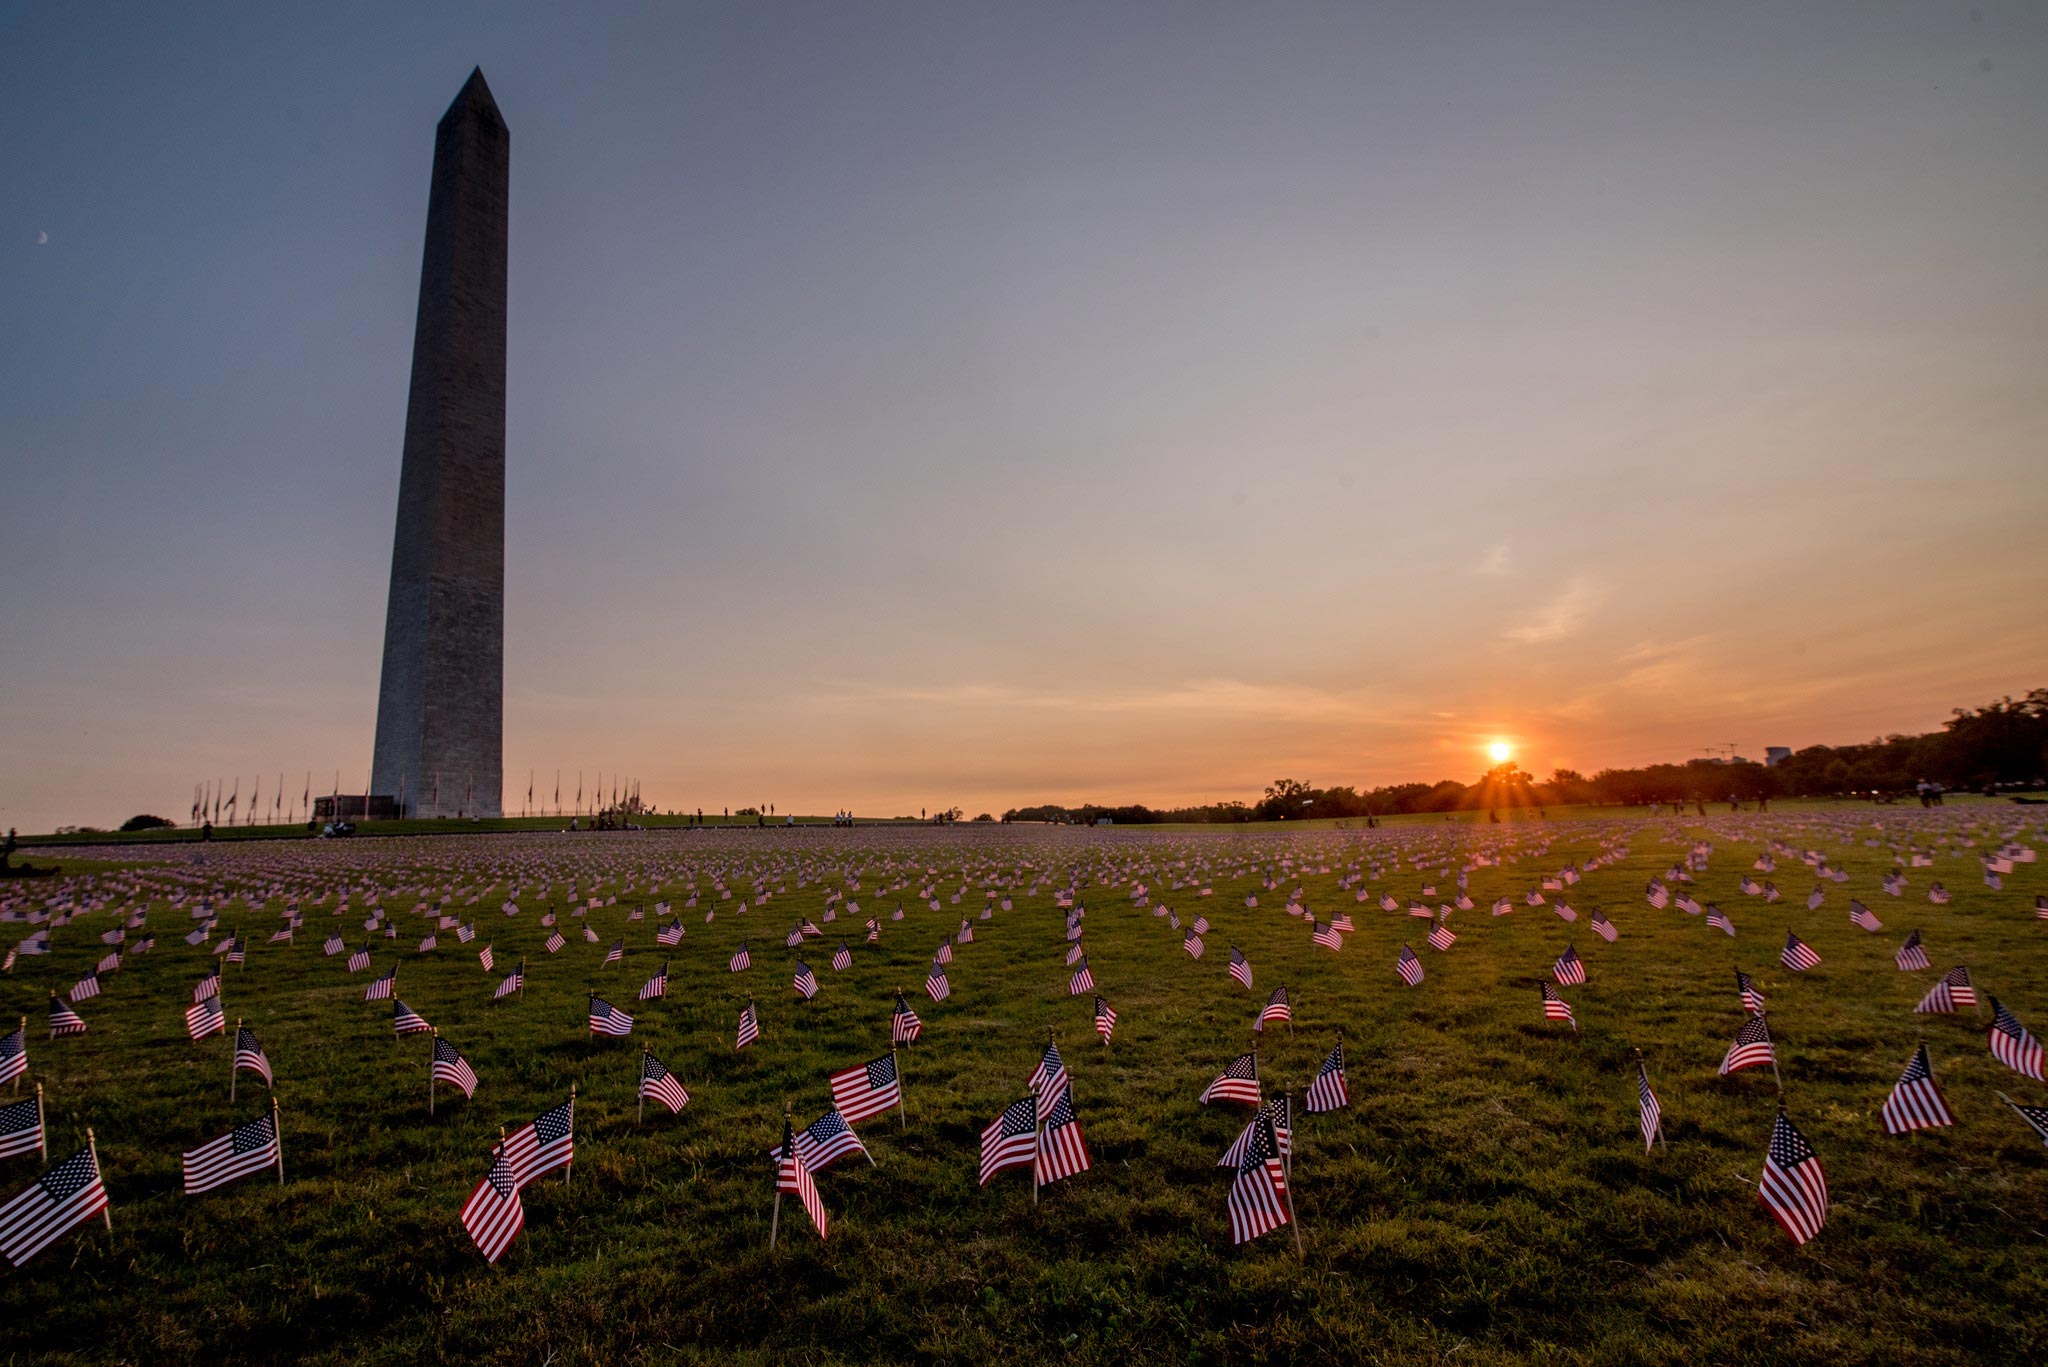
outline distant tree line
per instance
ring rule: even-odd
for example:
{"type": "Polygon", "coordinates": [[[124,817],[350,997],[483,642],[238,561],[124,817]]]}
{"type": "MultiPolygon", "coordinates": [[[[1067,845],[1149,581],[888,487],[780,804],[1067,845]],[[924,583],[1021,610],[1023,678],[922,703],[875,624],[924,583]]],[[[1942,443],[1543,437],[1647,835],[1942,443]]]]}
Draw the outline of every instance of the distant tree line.
{"type": "Polygon", "coordinates": [[[1939,731],[1916,735],[1890,735],[1857,745],[1804,748],[1776,766],[1705,759],[1599,771],[1589,778],[1574,769],[1557,769],[1544,781],[1508,762],[1490,769],[1470,785],[1453,779],[1388,785],[1361,791],[1349,785],[1320,788],[1292,778],[1275,780],[1256,804],[1233,801],[1179,808],[1045,804],[1006,811],[1002,821],[1093,823],[1104,817],[1117,824],[1217,823],[1324,818],[1356,818],[1554,805],[1646,806],[1664,803],[1757,802],[1780,796],[1901,795],[1923,781],[1969,790],[2042,786],[2048,773],[2048,687],[1972,709],[1957,709],[1939,731]]]}

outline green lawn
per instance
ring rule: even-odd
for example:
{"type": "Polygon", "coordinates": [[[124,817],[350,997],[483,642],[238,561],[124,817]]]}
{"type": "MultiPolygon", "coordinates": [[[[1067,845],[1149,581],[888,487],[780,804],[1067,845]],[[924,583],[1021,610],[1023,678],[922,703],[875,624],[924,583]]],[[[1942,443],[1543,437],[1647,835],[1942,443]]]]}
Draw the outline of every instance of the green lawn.
{"type": "MultiPolygon", "coordinates": [[[[233,880],[271,869],[376,872],[537,869],[637,890],[588,916],[602,940],[546,955],[536,895],[509,921],[488,892],[470,909],[503,968],[528,959],[529,992],[494,1006],[489,975],[453,937],[422,958],[412,895],[390,899],[400,995],[462,1049],[483,1080],[475,1099],[426,1108],[427,1040],[392,1040],[391,1011],[319,946],[332,926],[359,945],[362,912],[311,906],[295,946],[264,946],[278,915],[230,905],[220,925],[251,932],[250,963],[227,973],[229,1039],[185,1040],[181,1013],[209,957],[181,943],[189,915],[154,903],[156,946],[81,1006],[90,1034],[48,1041],[43,1003],[97,959],[109,912],[85,915],[0,982],[0,1019],[25,1012],[59,1158],[94,1127],[113,1202],[113,1235],[94,1225],[4,1278],[0,1362],[410,1363],[867,1362],[2026,1363],[2048,1358],[2048,1149],[1993,1094],[2048,1104],[2048,1090],[1990,1059],[1977,1019],[1910,1014],[1935,975],[1961,962],[2037,1031],[2048,1031],[2048,924],[2031,915],[2043,863],[1984,888],[1971,850],[1916,871],[1897,901],[1876,888],[1893,856],[1869,824],[1978,831],[2039,819],[2007,806],[1782,810],[1764,817],[1552,819],[1508,828],[1416,822],[1372,832],[1274,828],[906,829],[282,843],[131,851],[138,866],[233,880]],[[1250,1045],[1258,1003],[1283,983],[1295,996],[1296,1029],[1260,1041],[1262,1076],[1297,1096],[1340,1034],[1350,1058],[1350,1109],[1298,1122],[1294,1181],[1306,1261],[1284,1229],[1240,1249],[1229,1245],[1219,1156],[1249,1108],[1195,1104],[1222,1063],[1250,1045]],[[889,1004],[906,987],[927,1031],[903,1056],[909,1128],[890,1116],[861,1126],[877,1163],[843,1162],[820,1179],[832,1236],[823,1246],[786,1207],[780,1248],[768,1251],[771,1147],[787,1105],[802,1125],[829,1104],[824,1074],[886,1051],[889,1004]],[[1799,1251],[1757,1207],[1755,1190],[1777,1097],[1769,1071],[1714,1073],[1742,1017],[1731,974],[1738,963],[1768,992],[1791,1113],[1825,1162],[1835,1202],[1825,1231],[1799,1251]],[[976,1187],[978,1133],[1023,1087],[1049,1030],[1065,1050],[1095,1169],[1045,1191],[1036,1209],[1022,1171],[976,1187]],[[496,1269],[481,1264],[456,1219],[498,1133],[566,1097],[579,1093],[575,1177],[527,1190],[527,1229],[496,1269]],[[179,1195],[178,1154],[257,1114],[261,1092],[226,1100],[233,1019],[254,1025],[278,1073],[288,1183],[252,1180],[202,1199],[179,1195]],[[1412,897],[1452,850],[1519,841],[1520,863],[1477,869],[1448,954],[1423,947],[1424,922],[1377,909],[1381,891],[1412,897]],[[1073,870],[1089,877],[1085,945],[1101,992],[1122,1015],[1113,1046],[1095,1042],[1088,998],[1067,996],[1064,929],[1051,892],[1073,870]],[[1887,1138],[1877,1110],[1923,1035],[1959,1126],[1887,1138]],[[984,878],[1031,865],[1043,882],[956,950],[950,1001],[933,1005],[918,988],[939,938],[981,907],[984,878]],[[1775,906],[1736,892],[1766,833],[1827,850],[1854,875],[1808,913],[1809,871],[1781,856],[1775,906]],[[860,905],[804,951],[823,987],[815,1003],[793,1001],[783,933],[855,867],[868,869],[860,905]],[[1716,846],[1696,893],[1733,917],[1737,939],[1644,900],[1642,888],[1704,836],[1716,846]],[[1539,876],[1627,831],[1631,855],[1566,892],[1578,925],[1520,901],[1539,876]],[[744,913],[707,895],[717,869],[832,875],[744,913]],[[692,1105],[636,1125],[634,1091],[643,1040],[686,1082],[692,1105]],[[1569,940],[1589,962],[1589,983],[1565,990],[1582,1030],[1543,1022],[1536,983],[1569,940]],[[1632,1049],[1642,1048],[1665,1110],[1670,1148],[1646,1155],[1636,1133],[1632,1049]],[[1280,908],[1298,880],[1313,912],[1350,911],[1358,930],[1332,955],[1280,908]],[[1213,920],[1203,960],[1126,892],[1137,876],[1182,917],[1213,920]],[[583,1031],[587,989],[640,1016],[631,1041],[595,1041],[583,1031]],[[662,895],[675,901],[688,935],[671,956],[626,911],[662,895]],[[885,860],[937,869],[943,910],[877,885],[885,860]],[[1390,862],[1361,904],[1336,884],[1352,863],[1427,849],[1429,872],[1390,862]],[[1790,926],[1823,955],[1820,969],[1795,976],[1775,959],[1790,926]],[[1934,970],[1900,974],[1891,954],[1912,927],[1924,931],[1934,970]],[[759,1000],[763,1040],[735,1055],[733,1024],[747,992],[759,1000]],[[1213,864],[1213,898],[1166,889],[1187,860],[1213,864]],[[1415,944],[1429,978],[1411,991],[1391,971],[1401,942],[1415,944]],[[670,998],[642,1009],[636,988],[672,956],[670,998]],[[1224,974],[1233,941],[1253,962],[1253,993],[1224,974]],[[1846,921],[1852,894],[1887,922],[1869,935],[1846,921]],[[1283,856],[1331,870],[1259,883],[1283,856]],[[1583,929],[1597,907],[1621,928],[1612,946],[1583,929]],[[736,978],[724,964],[744,936],[756,967],[736,978]],[[604,945],[625,934],[626,964],[600,970],[604,945]],[[882,914],[882,943],[861,944],[860,920],[882,914]],[[856,966],[828,968],[842,927],[856,966]],[[1956,894],[1945,908],[1925,900],[1934,877],[1956,894]],[[704,906],[680,909],[694,877],[704,906]]],[[[41,1169],[19,1157],[0,1162],[6,1195],[41,1169]]]]}

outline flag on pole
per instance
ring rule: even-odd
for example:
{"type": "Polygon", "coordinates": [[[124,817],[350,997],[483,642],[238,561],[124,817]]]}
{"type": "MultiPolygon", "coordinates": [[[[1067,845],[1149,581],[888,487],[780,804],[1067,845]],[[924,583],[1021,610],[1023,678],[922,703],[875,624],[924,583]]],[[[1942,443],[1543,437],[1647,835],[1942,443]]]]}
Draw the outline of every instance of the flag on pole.
{"type": "Polygon", "coordinates": [[[995,1175],[1006,1168],[1034,1163],[1038,1147],[1037,1098],[1034,1094],[1012,1104],[984,1129],[981,1136],[980,1185],[986,1186],[995,1175]]]}
{"type": "Polygon", "coordinates": [[[1919,1129],[1953,1126],[1955,1119],[1933,1077],[1925,1043],[1917,1047],[1906,1069],[1882,1108],[1881,1115],[1887,1134],[1896,1135],[1919,1129]]]}
{"type": "MultiPolygon", "coordinates": [[[[793,1142],[813,1175],[826,1171],[845,1155],[856,1153],[868,1155],[864,1145],[837,1110],[828,1110],[823,1116],[795,1134],[793,1142]]],[[[779,1144],[770,1153],[771,1160],[780,1164],[785,1147],[779,1144]]]]}
{"type": "Polygon", "coordinates": [[[523,1228],[524,1214],[517,1175],[505,1152],[505,1144],[493,1149],[491,1168],[470,1195],[461,1213],[461,1222],[487,1263],[495,1263],[523,1228]]]}
{"type": "Polygon", "coordinates": [[[1829,1197],[1825,1174],[1817,1155],[1781,1109],[1776,1118],[1767,1151],[1759,1192],[1761,1204],[1779,1223],[1796,1244],[1802,1245],[1817,1235],[1825,1222],[1829,1197]]]}
{"type": "Polygon", "coordinates": [[[1262,1008],[1253,1028],[1256,1033],[1262,1033],[1268,1021],[1291,1024],[1291,1001],[1286,988],[1283,986],[1275,988],[1262,1008]]]}
{"type": "Polygon", "coordinates": [[[790,1119],[786,1116],[781,1155],[778,1165],[776,1189],[778,1193],[789,1193],[797,1196],[822,1241],[826,1238],[827,1226],[826,1214],[814,1180],[814,1176],[801,1146],[796,1143],[790,1119]]]}
{"type": "Polygon", "coordinates": [[[1233,1101],[1258,1105],[1261,1098],[1255,1053],[1246,1053],[1233,1058],[1198,1098],[1202,1105],[1214,1101],[1233,1101]]]}
{"type": "Polygon", "coordinates": [[[679,1080],[649,1052],[644,1054],[638,1092],[639,1098],[656,1100],[667,1107],[675,1115],[689,1102],[689,1096],[679,1080]]]}
{"type": "Polygon", "coordinates": [[[893,1054],[885,1054],[867,1063],[830,1074],[827,1080],[832,1091],[834,1107],[848,1123],[856,1123],[882,1113],[901,1104],[900,1079],[893,1054]]]}
{"type": "Polygon", "coordinates": [[[1111,1006],[1098,995],[1094,999],[1094,1023],[1098,1034],[1106,1044],[1111,1040],[1118,1015],[1111,1006]]]}
{"type": "Polygon", "coordinates": [[[1788,929],[1785,945],[1781,952],[1780,961],[1788,969],[1795,972],[1803,972],[1819,965],[1821,961],[1820,956],[1788,929]]]}
{"type": "Polygon", "coordinates": [[[1348,1106],[1348,1096],[1343,1049],[1341,1040],[1325,1058],[1306,1092],[1306,1109],[1312,1113],[1322,1113],[1348,1106]]]}
{"type": "Polygon", "coordinates": [[[204,1194],[239,1179],[279,1165],[279,1140],[273,1111],[253,1121],[236,1127],[227,1134],[183,1155],[183,1191],[188,1196],[204,1194]]]}
{"type": "Polygon", "coordinates": [[[1930,968],[1930,963],[1924,947],[1920,931],[1916,929],[1912,931],[1895,955],[1895,963],[1900,971],[1921,971],[1930,968]]]}
{"type": "Polygon", "coordinates": [[[1914,1009],[1915,1013],[1928,1014],[1953,1014],[1961,1007],[1967,1006],[1973,1008],[1977,1005],[1977,998],[1968,968],[1963,965],[1949,971],[1933,985],[1914,1009]]]}
{"type": "Polygon", "coordinates": [[[1718,1070],[1721,1076],[1752,1067],[1775,1065],[1774,1046],[1770,1034],[1766,1017],[1754,1014],[1739,1029],[1718,1070]]]}
{"type": "Polygon", "coordinates": [[[1269,1115],[1262,1113],[1257,1120],[1226,1201],[1233,1244],[1241,1244],[1288,1223],[1285,1201],[1287,1192],[1279,1142],[1269,1115]]]}
{"type": "Polygon", "coordinates": [[[739,1017],[736,1033],[736,1051],[743,1050],[759,1038],[759,1026],[754,1004],[751,999],[742,1010],[739,1017]]]}
{"type": "Polygon", "coordinates": [[[1989,1048],[1992,1055],[2007,1066],[2037,1081],[2043,1080],[2043,1048],[2008,1009],[1994,996],[1990,1000],[1994,1016],[1988,1031],[1989,1048]]]}
{"type": "Polygon", "coordinates": [[[0,1251],[17,1268],[67,1233],[106,1210],[108,1203],[96,1157],[89,1145],[60,1164],[0,1208],[0,1251]]]}
{"type": "Polygon", "coordinates": [[[1073,1109],[1070,1090],[1063,1088],[1048,1110],[1037,1160],[1036,1181],[1042,1185],[1062,1180],[1087,1170],[1092,1165],[1073,1109]]]}
{"type": "Polygon", "coordinates": [[[461,1089],[466,1098],[472,1098],[478,1084],[478,1079],[471,1066],[452,1043],[436,1035],[429,1075],[433,1081],[447,1083],[461,1089]]]}
{"type": "Polygon", "coordinates": [[[522,1188],[544,1174],[572,1163],[574,1155],[574,1095],[570,1100],[542,1114],[512,1134],[505,1142],[504,1154],[518,1185],[522,1188]]]}
{"type": "Polygon", "coordinates": [[[903,1044],[913,1042],[922,1032],[922,1021],[899,992],[891,1016],[890,1036],[892,1043],[903,1044]]]}

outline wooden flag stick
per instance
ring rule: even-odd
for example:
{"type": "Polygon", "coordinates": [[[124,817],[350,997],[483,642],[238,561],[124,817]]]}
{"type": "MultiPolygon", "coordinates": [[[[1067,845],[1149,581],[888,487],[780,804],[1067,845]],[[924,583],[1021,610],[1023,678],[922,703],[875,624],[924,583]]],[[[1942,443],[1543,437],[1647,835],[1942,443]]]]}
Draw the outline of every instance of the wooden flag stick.
{"type": "Polygon", "coordinates": [[[38,1121],[39,1147],[42,1160],[47,1165],[48,1159],[47,1128],[44,1111],[43,1092],[43,1085],[38,1081],[36,1085],[36,1094],[38,1121]]]}
{"type": "Polygon", "coordinates": [[[907,1114],[904,1107],[903,1092],[903,1076],[898,1058],[896,1043],[892,1037],[891,1049],[892,1065],[895,1071],[898,1093],[899,1132],[907,1132],[907,1114]]]}
{"type": "MultiPolygon", "coordinates": [[[[96,1142],[92,1128],[88,1127],[86,1131],[88,1146],[96,1173],[100,1173],[100,1166],[96,1146],[96,1142]]],[[[110,1206],[103,1206],[102,1214],[105,1227],[111,1234],[112,1227],[111,1223],[110,1206]]]]}
{"type": "Polygon", "coordinates": [[[643,1041],[643,1058],[642,1081],[638,1088],[638,1103],[636,1113],[636,1125],[644,1123],[645,1094],[644,1085],[644,1080],[646,1073],[646,1058],[651,1052],[651,1045],[643,1041]]]}
{"type": "MultiPolygon", "coordinates": [[[[436,1050],[430,1050],[429,1061],[429,1107],[430,1119],[435,1113],[435,1080],[434,1057],[436,1050]]],[[[431,1032],[434,1040],[438,1041],[438,1027],[434,1027],[431,1032]]]]}
{"type": "MultiPolygon", "coordinates": [[[[577,1093],[577,1084],[572,1082],[570,1102],[570,1121],[572,1133],[575,1119],[575,1104],[577,1093]]],[[[573,1171],[573,1148],[571,1161],[564,1164],[564,1183],[565,1187],[570,1184],[573,1171]]]]}
{"type": "MultiPolygon", "coordinates": [[[[235,1055],[231,1054],[231,1074],[230,1101],[232,1105],[236,1098],[239,1069],[236,1065],[235,1055]]],[[[238,1017],[236,1023],[236,1033],[235,1038],[238,1044],[243,1018],[238,1017]]]]}
{"type": "MultiPolygon", "coordinates": [[[[18,1025],[26,1048],[26,1015],[22,1014],[18,1025]]],[[[18,1095],[21,1085],[22,1074],[17,1073],[13,1082],[14,1093],[18,1095]]]]}
{"type": "Polygon", "coordinates": [[[273,1131],[276,1141],[278,1182],[281,1187],[285,1180],[285,1174],[282,1147],[281,1120],[280,1110],[274,1090],[272,1094],[273,1116],[273,1131]]]}
{"type": "Polygon", "coordinates": [[[1283,1177],[1286,1182],[1289,1220],[1292,1226],[1299,1259],[1305,1261],[1305,1250],[1294,1198],[1294,1187],[1291,1171],[1291,1150],[1293,1146],[1291,1092],[1283,1093],[1284,1112],[1289,1133],[1289,1144],[1282,1154],[1283,1177]]]}

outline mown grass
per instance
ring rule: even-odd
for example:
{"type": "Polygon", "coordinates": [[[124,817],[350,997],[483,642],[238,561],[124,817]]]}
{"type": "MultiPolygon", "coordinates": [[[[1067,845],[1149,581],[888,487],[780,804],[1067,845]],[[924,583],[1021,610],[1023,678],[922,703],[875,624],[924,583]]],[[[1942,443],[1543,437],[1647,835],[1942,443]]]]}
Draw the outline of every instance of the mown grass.
{"type": "MultiPolygon", "coordinates": [[[[538,897],[508,921],[489,892],[468,909],[505,966],[529,959],[526,999],[492,1005],[494,981],[452,937],[422,960],[410,897],[393,899],[400,995],[465,1050],[483,1085],[427,1118],[425,1039],[392,1041],[388,1005],[360,1001],[365,980],[318,951],[330,925],[360,944],[360,908],[339,921],[317,906],[290,950],[260,944],[277,918],[230,906],[221,922],[252,932],[250,964],[227,975],[226,1009],[255,1025],[278,1072],[288,1177],[193,1200],[178,1194],[179,1153],[256,1114],[261,1090],[227,1105],[229,1040],[186,1041],[180,1013],[208,958],[181,943],[186,913],[152,910],[159,946],[81,1007],[92,1033],[51,1042],[40,1032],[47,987],[68,984],[98,956],[107,913],[85,916],[0,985],[5,1016],[26,1011],[58,1155],[95,1127],[115,1215],[5,1277],[0,1303],[6,1362],[1086,1362],[2010,1363],[2048,1360],[2048,1150],[1994,1099],[1994,1088],[2040,1105],[2048,1094],[1989,1058],[1976,1020],[1909,1013],[1937,972],[1962,961],[2037,1030],[2048,1027],[2048,926],[2030,913],[2041,864],[1986,890],[1970,853],[1913,873],[1905,901],[1877,893],[1890,849],[1864,847],[1869,813],[1553,822],[1542,828],[1357,832],[905,831],[358,842],[208,852],[210,874],[296,859],[328,869],[544,863],[563,874],[609,867],[638,890],[589,916],[604,943],[628,935],[626,965],[600,971],[603,943],[542,953],[538,897]],[[1295,1183],[1306,1261],[1284,1231],[1232,1249],[1217,1158],[1246,1112],[1194,1102],[1220,1064],[1250,1044],[1258,1002],[1281,983],[1295,993],[1296,1029],[1259,1042],[1267,1085],[1300,1091],[1340,1032],[1350,1057],[1351,1109],[1299,1122],[1295,1183]],[[781,1247],[768,1251],[770,1147],[786,1104],[803,1124],[828,1103],[825,1073],[883,1052],[895,988],[909,989],[928,1029],[903,1057],[909,1128],[888,1117],[861,1126],[877,1163],[845,1162],[821,1179],[833,1230],[823,1246],[785,1209],[781,1247]],[[1836,1203],[1821,1238],[1797,1251],[1757,1207],[1754,1191],[1777,1097],[1768,1072],[1714,1075],[1740,1016],[1730,968],[1739,961],[1768,991],[1791,1111],[1825,1161],[1836,1203]],[[840,917],[806,955],[823,985],[815,1003],[793,1001],[783,934],[798,914],[821,919],[824,886],[787,884],[763,909],[683,912],[688,936],[670,957],[626,906],[687,892],[670,874],[805,864],[868,867],[861,917],[840,917]],[[1096,1167],[1032,1200],[1022,1173],[976,1187],[978,1130],[1018,1095],[1049,1029],[1062,1041],[1096,1167]],[[481,1265],[455,1218],[496,1134],[559,1100],[580,1089],[575,1177],[529,1188],[527,1230],[497,1269],[481,1265]],[[1436,874],[1390,865],[1362,905],[1335,887],[1346,864],[1378,852],[1550,837],[1549,854],[1479,871],[1447,956],[1422,947],[1423,922],[1376,909],[1381,890],[1405,900],[1436,874]],[[1104,880],[1085,890],[1088,959],[1122,1020],[1111,1048],[1094,1042],[1087,997],[1070,998],[1054,887],[1072,867],[1104,880]],[[955,952],[952,1000],[935,1006],[917,989],[938,938],[981,907],[981,872],[1029,863],[1049,877],[955,952]],[[1960,1122],[1954,1130],[1888,1139],[1876,1114],[1921,1033],[1960,1122]],[[1601,907],[1623,932],[1612,946],[1519,899],[1537,877],[1628,829],[1633,854],[1564,894],[1582,915],[1601,907]],[[1826,848],[1855,875],[1807,913],[1805,871],[1781,859],[1772,907],[1735,889],[1767,833],[1826,848]],[[1697,891],[1734,917],[1737,940],[1642,900],[1642,886],[1705,834],[1717,849],[1697,891]],[[1269,867],[1284,855],[1331,867],[1278,887],[1216,875],[1211,899],[1165,889],[1182,858],[1269,867]],[[1535,982],[1569,939],[1589,962],[1576,1033],[1540,1019],[1535,982]],[[687,1111],[634,1124],[636,1061],[644,1039],[692,1091],[687,1111]],[[1665,1107],[1670,1147],[1645,1156],[1636,1134],[1631,1049],[1641,1047],[1665,1107]],[[1187,921],[1199,910],[1215,923],[1202,961],[1125,892],[1139,874],[1187,921]],[[1313,911],[1350,910],[1358,931],[1332,956],[1279,908],[1298,880],[1313,911]],[[876,888],[888,858],[939,868],[942,898],[970,882],[958,907],[876,888]],[[590,986],[640,1016],[632,1041],[594,1041],[583,1032],[590,986]],[[1819,949],[1822,968],[1794,976],[1775,963],[1787,926],[1819,949]],[[1927,936],[1934,972],[1897,973],[1892,950],[1915,925],[1927,936]],[[758,998],[764,1039],[735,1055],[732,1028],[745,992],[758,998]],[[665,956],[674,958],[670,999],[641,1011],[633,992],[665,956]],[[1410,991],[1391,972],[1402,940],[1424,955],[1429,979],[1410,991]],[[1254,993],[1224,976],[1232,941],[1253,960],[1254,993]],[[1847,924],[1850,894],[1888,922],[1875,936],[1847,924]],[[724,962],[744,935],[757,967],[734,978],[724,962]],[[882,944],[860,943],[859,920],[882,913],[882,944]],[[856,967],[827,967],[842,926],[856,967]],[[1924,901],[1935,876],[1956,894],[1945,908],[1924,901]],[[1500,892],[1518,899],[1512,916],[1486,914],[1500,892]]],[[[1877,813],[1886,823],[1984,824],[1986,812],[1877,813]]],[[[37,1170],[18,1158],[0,1169],[8,1193],[37,1170]]]]}

